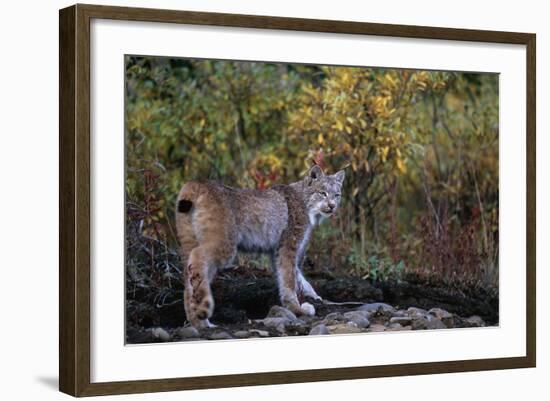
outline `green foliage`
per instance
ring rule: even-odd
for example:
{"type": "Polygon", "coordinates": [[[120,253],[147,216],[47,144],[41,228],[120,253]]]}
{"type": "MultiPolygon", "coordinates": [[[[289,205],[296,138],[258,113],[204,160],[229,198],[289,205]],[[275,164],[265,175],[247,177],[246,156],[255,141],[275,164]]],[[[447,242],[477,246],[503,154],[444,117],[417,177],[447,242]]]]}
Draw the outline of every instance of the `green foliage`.
{"type": "Polygon", "coordinates": [[[219,180],[229,185],[262,188],[299,179],[314,161],[330,173],[346,167],[343,202],[337,216],[317,229],[311,242],[309,256],[313,263],[377,280],[399,278],[411,274],[471,285],[497,286],[498,279],[498,75],[345,67],[325,67],[301,65],[140,57],[127,57],[126,62],[126,149],[128,218],[140,222],[142,235],[176,246],[172,227],[174,196],[185,181],[199,179],[219,180]]]}
{"type": "Polygon", "coordinates": [[[365,279],[370,279],[374,281],[381,281],[394,280],[399,281],[405,268],[405,263],[402,259],[396,263],[390,258],[383,255],[373,254],[366,259],[360,249],[356,248],[352,248],[348,256],[348,264],[353,272],[365,279]]]}

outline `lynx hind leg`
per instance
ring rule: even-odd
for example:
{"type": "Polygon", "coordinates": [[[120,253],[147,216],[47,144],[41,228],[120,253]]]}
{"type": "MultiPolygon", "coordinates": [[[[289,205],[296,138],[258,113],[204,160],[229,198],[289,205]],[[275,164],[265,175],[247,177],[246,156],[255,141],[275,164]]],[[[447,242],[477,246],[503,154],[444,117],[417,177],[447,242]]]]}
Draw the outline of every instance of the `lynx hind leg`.
{"type": "Polygon", "coordinates": [[[297,315],[315,316],[315,308],[310,304],[306,302],[300,304],[297,292],[299,288],[298,277],[299,272],[295,263],[296,260],[295,253],[287,249],[282,249],[276,259],[276,271],[277,275],[280,299],[283,306],[290,310],[297,315]]]}
{"type": "Polygon", "coordinates": [[[214,302],[210,286],[210,279],[214,276],[214,272],[210,271],[211,267],[208,262],[208,257],[200,246],[193,249],[190,254],[186,268],[186,276],[184,294],[185,311],[188,319],[192,325],[198,328],[208,327],[212,326],[208,319],[212,316],[214,308],[214,302]]]}
{"type": "Polygon", "coordinates": [[[196,306],[193,297],[193,288],[191,284],[191,277],[197,274],[198,267],[194,267],[194,265],[189,263],[193,249],[197,248],[199,244],[195,235],[190,214],[185,214],[176,212],[176,224],[177,234],[180,245],[180,252],[183,269],[184,297],[183,295],[185,313],[188,321],[194,326],[198,327],[200,322],[195,315],[196,306]]]}

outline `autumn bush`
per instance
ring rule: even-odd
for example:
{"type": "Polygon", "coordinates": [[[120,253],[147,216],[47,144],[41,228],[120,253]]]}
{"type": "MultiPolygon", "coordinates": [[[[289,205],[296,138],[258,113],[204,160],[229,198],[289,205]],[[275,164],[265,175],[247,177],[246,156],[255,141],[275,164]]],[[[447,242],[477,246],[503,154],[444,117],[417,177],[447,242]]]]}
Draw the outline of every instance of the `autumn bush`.
{"type": "MultiPolygon", "coordinates": [[[[330,173],[342,168],[346,169],[342,206],[337,215],[317,229],[311,243],[308,263],[316,268],[378,280],[413,278],[453,286],[498,288],[498,75],[430,71],[159,58],[126,57],[126,182],[127,224],[136,241],[127,240],[127,246],[150,244],[128,252],[129,265],[139,263],[142,269],[161,269],[159,281],[177,280],[176,244],[173,225],[175,197],[180,186],[188,180],[210,179],[241,187],[266,188],[275,183],[297,181],[314,162],[330,173]],[[162,265],[160,257],[146,259],[152,248],[170,261],[162,265]]],[[[238,259],[239,263],[264,264],[256,259],[238,259]]]]}

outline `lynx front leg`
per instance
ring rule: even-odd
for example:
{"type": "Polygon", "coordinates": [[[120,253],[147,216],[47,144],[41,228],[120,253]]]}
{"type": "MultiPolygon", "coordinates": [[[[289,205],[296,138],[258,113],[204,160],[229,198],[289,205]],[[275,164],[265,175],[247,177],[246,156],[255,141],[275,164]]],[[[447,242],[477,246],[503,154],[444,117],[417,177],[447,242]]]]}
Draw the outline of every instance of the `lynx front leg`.
{"type": "Polygon", "coordinates": [[[303,274],[299,269],[298,271],[298,282],[301,292],[302,293],[304,297],[308,297],[317,300],[321,301],[322,299],[316,292],[312,286],[306,279],[303,274]]]}
{"type": "Polygon", "coordinates": [[[286,248],[282,248],[276,258],[276,268],[280,298],[282,305],[298,315],[304,315],[315,316],[315,310],[313,306],[306,302],[300,305],[297,294],[298,286],[298,270],[296,264],[297,261],[296,252],[291,249],[286,248]]]}

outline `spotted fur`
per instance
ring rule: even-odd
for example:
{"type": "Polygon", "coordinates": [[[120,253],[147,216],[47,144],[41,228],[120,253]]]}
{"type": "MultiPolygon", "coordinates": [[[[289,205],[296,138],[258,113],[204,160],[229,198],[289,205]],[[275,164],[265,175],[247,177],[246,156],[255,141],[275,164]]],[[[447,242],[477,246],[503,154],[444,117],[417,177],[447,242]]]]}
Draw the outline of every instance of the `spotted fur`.
{"type": "Polygon", "coordinates": [[[204,183],[190,182],[184,185],[178,194],[176,210],[176,226],[184,267],[184,305],[188,321],[196,327],[209,326],[214,307],[210,284],[217,271],[231,264],[238,251],[263,253],[271,255],[278,284],[280,298],[282,305],[299,315],[315,315],[312,304],[299,302],[306,297],[321,299],[301,272],[301,267],[313,228],[325,218],[336,212],[340,202],[342,185],[345,175],[343,170],[333,175],[325,175],[319,166],[313,166],[303,180],[287,185],[278,185],[266,190],[238,189],[211,182],[204,183]]]}

